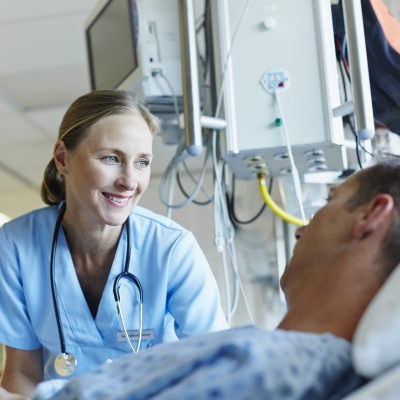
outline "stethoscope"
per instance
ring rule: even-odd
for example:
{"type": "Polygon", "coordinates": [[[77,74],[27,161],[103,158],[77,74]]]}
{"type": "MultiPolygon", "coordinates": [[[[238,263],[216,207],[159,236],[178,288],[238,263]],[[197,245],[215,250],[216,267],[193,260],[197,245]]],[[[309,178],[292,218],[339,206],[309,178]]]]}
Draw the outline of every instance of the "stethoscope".
{"type": "MultiPolygon", "coordinates": [[[[124,271],[117,276],[114,281],[113,290],[114,297],[119,315],[126,339],[132,351],[135,353],[139,352],[142,336],[142,315],[143,293],[141,284],[137,277],[129,272],[129,264],[131,252],[130,229],[129,216],[124,225],[127,232],[127,250],[124,271]],[[132,281],[139,291],[139,334],[136,349],[133,348],[124,322],[120,301],[120,296],[119,292],[120,286],[120,282],[122,278],[126,278],[132,281]]],[[[61,376],[69,376],[74,373],[77,365],[77,360],[73,354],[66,351],[64,336],[60,316],[57,296],[55,290],[55,274],[54,267],[58,236],[63,216],[66,210],[65,202],[59,213],[56,223],[53,236],[50,264],[51,286],[53,302],[56,319],[60,341],[61,353],[55,358],[54,367],[57,374],[61,376]]]]}

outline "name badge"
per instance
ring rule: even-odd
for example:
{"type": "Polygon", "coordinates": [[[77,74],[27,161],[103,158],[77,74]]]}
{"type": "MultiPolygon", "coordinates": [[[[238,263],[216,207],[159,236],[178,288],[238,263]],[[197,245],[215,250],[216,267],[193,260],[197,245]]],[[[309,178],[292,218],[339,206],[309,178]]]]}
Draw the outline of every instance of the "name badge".
{"type": "MultiPolygon", "coordinates": [[[[150,340],[155,338],[154,330],[152,329],[145,329],[147,330],[142,330],[142,340],[150,340]]],[[[139,331],[137,330],[129,330],[127,332],[129,336],[129,340],[132,341],[137,341],[139,337],[139,331]]],[[[125,332],[118,331],[117,334],[117,340],[118,342],[122,341],[126,341],[126,337],[125,332]]]]}

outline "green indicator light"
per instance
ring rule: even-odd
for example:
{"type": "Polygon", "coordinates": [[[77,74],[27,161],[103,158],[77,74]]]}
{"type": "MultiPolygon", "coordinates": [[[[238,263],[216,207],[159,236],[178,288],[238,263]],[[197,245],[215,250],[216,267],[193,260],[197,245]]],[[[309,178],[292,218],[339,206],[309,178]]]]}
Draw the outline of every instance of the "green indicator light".
{"type": "Polygon", "coordinates": [[[275,125],[278,127],[282,125],[282,119],[280,118],[276,118],[275,121],[275,125]]]}

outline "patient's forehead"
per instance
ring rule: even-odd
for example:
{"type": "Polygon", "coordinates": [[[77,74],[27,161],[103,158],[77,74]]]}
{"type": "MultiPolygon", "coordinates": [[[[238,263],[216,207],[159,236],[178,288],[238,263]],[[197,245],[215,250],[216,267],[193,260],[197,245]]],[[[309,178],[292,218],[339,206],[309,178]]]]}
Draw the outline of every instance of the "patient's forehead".
{"type": "Polygon", "coordinates": [[[360,187],[359,174],[363,173],[363,171],[360,171],[355,173],[348,178],[343,182],[337,185],[333,186],[329,188],[329,198],[334,198],[338,196],[348,196],[354,194],[359,188],[360,187]]]}

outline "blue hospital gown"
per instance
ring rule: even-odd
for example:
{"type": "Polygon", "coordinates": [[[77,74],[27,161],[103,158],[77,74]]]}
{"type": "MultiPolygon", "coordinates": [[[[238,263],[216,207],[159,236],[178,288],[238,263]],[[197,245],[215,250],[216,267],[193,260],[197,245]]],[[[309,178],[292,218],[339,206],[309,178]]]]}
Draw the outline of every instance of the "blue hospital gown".
{"type": "Polygon", "coordinates": [[[184,339],[179,342],[159,345],[144,351],[137,355],[132,354],[119,359],[112,364],[104,364],[91,373],[70,381],[52,397],[49,381],[38,386],[47,396],[35,396],[35,400],[49,399],[53,400],[126,399],[188,400],[223,399],[266,399],[281,400],[308,399],[338,399],[363,384],[363,379],[354,373],[350,358],[351,344],[330,334],[313,334],[279,330],[272,332],[260,330],[253,326],[250,326],[184,339]]]}

